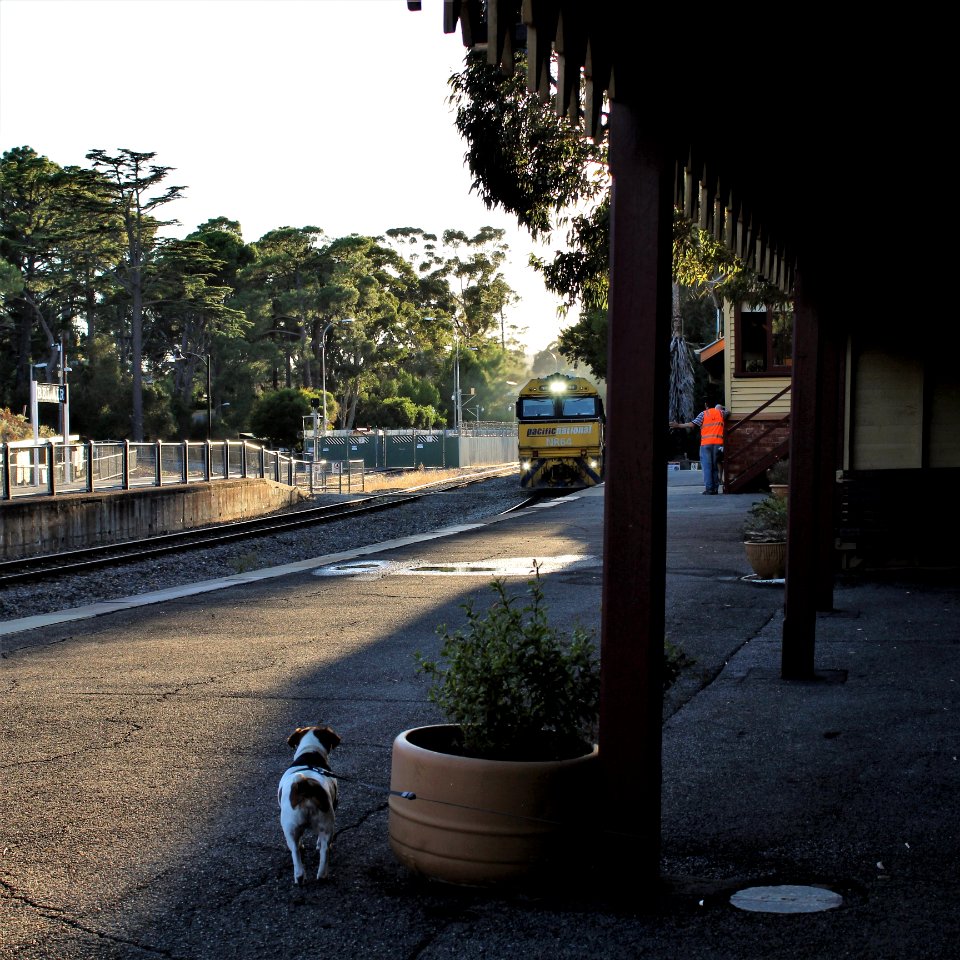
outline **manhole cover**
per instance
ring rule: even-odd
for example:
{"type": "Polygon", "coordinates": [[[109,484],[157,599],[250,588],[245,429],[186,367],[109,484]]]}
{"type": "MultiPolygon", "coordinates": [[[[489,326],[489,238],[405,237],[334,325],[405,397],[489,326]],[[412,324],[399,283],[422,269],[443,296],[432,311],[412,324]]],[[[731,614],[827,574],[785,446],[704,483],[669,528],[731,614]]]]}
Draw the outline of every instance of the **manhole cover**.
{"type": "Polygon", "coordinates": [[[839,907],[844,900],[840,895],[828,889],[815,886],[787,885],[749,887],[730,896],[730,903],[743,911],[788,914],[821,912],[839,907]]]}

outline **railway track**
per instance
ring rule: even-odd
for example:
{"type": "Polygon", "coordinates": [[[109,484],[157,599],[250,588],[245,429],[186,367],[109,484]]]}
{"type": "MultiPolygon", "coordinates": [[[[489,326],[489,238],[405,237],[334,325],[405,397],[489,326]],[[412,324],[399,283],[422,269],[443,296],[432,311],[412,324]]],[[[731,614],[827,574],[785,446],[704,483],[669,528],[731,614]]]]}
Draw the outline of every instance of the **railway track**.
{"type": "Polygon", "coordinates": [[[290,512],[156,536],[145,540],[130,541],[0,562],[0,588],[77,574],[89,573],[100,568],[132,563],[190,550],[219,547],[236,541],[279,534],[302,528],[402,507],[431,494],[457,490],[499,474],[495,472],[485,472],[405,488],[360,496],[352,499],[314,507],[303,507],[290,512]]]}

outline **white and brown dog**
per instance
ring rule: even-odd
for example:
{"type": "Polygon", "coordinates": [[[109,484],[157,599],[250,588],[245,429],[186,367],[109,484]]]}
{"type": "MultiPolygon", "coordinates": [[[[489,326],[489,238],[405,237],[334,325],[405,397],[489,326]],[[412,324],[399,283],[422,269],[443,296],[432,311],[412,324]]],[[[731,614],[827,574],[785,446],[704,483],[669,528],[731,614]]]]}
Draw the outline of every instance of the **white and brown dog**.
{"type": "Polygon", "coordinates": [[[288,739],[288,745],[295,749],[294,762],[281,777],[278,790],[278,799],[282,829],[292,856],[295,884],[301,884],[306,876],[301,856],[304,833],[310,828],[317,836],[316,847],[320,856],[317,879],[325,878],[328,874],[328,854],[334,828],[335,811],[338,798],[338,785],[329,767],[329,754],[341,741],[340,736],[328,726],[310,726],[296,729],[288,739]]]}

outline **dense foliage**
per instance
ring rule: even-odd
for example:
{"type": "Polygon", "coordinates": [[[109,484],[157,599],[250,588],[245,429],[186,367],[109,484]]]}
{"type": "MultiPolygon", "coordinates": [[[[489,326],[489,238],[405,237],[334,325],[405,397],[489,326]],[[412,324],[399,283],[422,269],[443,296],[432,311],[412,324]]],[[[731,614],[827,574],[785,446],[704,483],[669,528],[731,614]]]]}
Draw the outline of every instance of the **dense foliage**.
{"type": "MultiPolygon", "coordinates": [[[[487,227],[472,235],[451,228],[438,235],[413,227],[390,228],[381,236],[329,237],[317,226],[280,226],[253,243],[244,242],[241,224],[224,216],[210,220],[178,240],[167,235],[177,222],[167,215],[187,188],[168,184],[172,168],[155,164],[153,153],[89,151],[90,167],[63,167],[24,145],[0,156],[0,405],[26,411],[30,379],[57,381],[63,377],[61,358],[67,359],[72,431],[94,439],[205,437],[208,373],[216,438],[250,432],[290,444],[297,432],[262,415],[269,394],[293,391],[274,403],[290,417],[326,383],[328,415],[334,427],[440,426],[452,424],[454,368],[459,356],[461,389],[489,419],[507,420],[516,387],[528,371],[523,348],[505,319],[505,309],[517,299],[500,269],[507,255],[502,231],[487,227]]],[[[56,425],[56,405],[41,404],[41,420],[56,425]]]]}
{"type": "MultiPolygon", "coordinates": [[[[473,56],[450,82],[457,127],[468,143],[467,158],[475,188],[489,207],[497,206],[514,214],[519,222],[537,236],[563,233],[567,244],[549,260],[535,258],[533,264],[543,275],[547,288],[560,295],[576,320],[561,332],[556,346],[571,362],[587,364],[597,377],[605,377],[607,361],[607,310],[609,271],[609,177],[604,146],[584,138],[536,96],[528,92],[522,79],[525,69],[505,78],[481,56],[473,56]]],[[[682,334],[687,341],[702,345],[713,340],[714,324],[695,303],[706,300],[715,312],[723,300],[779,304],[783,296],[751,272],[711,236],[685,220],[677,210],[674,226],[674,279],[684,288],[680,297],[682,334]]]]}

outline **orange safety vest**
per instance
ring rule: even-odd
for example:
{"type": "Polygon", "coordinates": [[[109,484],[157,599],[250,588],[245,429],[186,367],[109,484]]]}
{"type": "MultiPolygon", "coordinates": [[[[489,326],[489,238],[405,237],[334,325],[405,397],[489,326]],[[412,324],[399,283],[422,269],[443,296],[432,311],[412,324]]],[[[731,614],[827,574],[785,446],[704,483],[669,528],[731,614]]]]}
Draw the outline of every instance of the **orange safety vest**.
{"type": "Polygon", "coordinates": [[[712,408],[705,411],[701,426],[701,445],[722,445],[724,441],[723,439],[724,429],[724,417],[721,411],[715,408],[712,408]]]}

